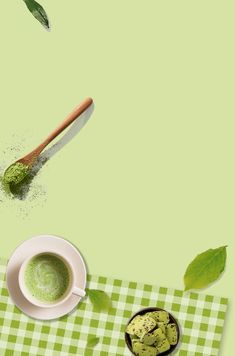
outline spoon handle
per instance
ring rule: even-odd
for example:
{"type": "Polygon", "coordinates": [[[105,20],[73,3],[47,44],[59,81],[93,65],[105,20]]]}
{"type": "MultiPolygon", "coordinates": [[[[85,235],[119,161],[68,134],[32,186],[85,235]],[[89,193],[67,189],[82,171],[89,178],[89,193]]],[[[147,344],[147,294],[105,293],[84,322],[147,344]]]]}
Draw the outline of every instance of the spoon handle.
{"type": "Polygon", "coordinates": [[[92,105],[93,101],[91,98],[88,98],[81,102],[79,106],[74,109],[58,127],[34,150],[19,160],[18,162],[22,162],[22,163],[27,165],[31,165],[39,155],[52,140],[53,140],[72,123],[85,111],[92,105]]]}
{"type": "Polygon", "coordinates": [[[59,126],[52,132],[40,146],[44,147],[43,148],[43,149],[53,140],[63,131],[85,111],[87,110],[90,105],[92,105],[93,101],[91,98],[88,98],[81,102],[79,106],[75,108],[59,126]]]}

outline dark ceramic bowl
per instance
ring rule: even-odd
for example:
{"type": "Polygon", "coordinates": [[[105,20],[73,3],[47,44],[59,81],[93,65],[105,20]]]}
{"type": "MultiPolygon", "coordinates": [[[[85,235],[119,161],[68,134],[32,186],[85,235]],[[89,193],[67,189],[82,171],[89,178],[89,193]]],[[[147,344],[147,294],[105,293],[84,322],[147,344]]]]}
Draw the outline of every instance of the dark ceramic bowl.
{"type": "MultiPolygon", "coordinates": [[[[175,345],[171,345],[171,348],[167,351],[161,354],[160,355],[160,356],[164,356],[169,355],[175,350],[179,342],[180,338],[180,330],[179,325],[175,318],[168,312],[170,321],[170,323],[175,323],[177,328],[178,336],[177,344],[175,345]]],[[[130,320],[129,319],[127,326],[133,319],[133,318],[137,316],[138,315],[143,315],[147,313],[147,312],[160,311],[165,311],[165,310],[160,308],[154,307],[150,307],[141,310],[133,315],[130,320]]],[[[132,354],[135,355],[135,354],[132,349],[132,347],[130,335],[125,332],[125,340],[128,347],[132,354]]]]}

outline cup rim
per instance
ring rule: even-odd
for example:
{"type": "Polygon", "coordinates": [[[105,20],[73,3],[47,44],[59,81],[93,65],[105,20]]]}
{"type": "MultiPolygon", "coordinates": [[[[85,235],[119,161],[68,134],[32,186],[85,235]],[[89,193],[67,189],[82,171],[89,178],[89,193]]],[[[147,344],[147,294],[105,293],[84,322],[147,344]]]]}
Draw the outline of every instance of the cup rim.
{"type": "Polygon", "coordinates": [[[23,262],[20,267],[18,275],[18,279],[20,291],[27,300],[29,302],[34,305],[38,307],[45,308],[49,308],[56,307],[68,300],[68,299],[72,294],[73,290],[75,286],[75,272],[73,267],[66,257],[56,251],[56,252],[53,250],[43,249],[38,252],[27,257],[23,262]],[[26,292],[27,288],[24,283],[24,275],[25,269],[27,265],[33,258],[43,254],[49,254],[57,256],[57,257],[63,261],[70,270],[71,277],[71,283],[66,292],[65,297],[62,296],[59,300],[54,303],[44,303],[37,299],[32,297],[26,292]]]}
{"type": "MultiPolygon", "coordinates": [[[[176,345],[171,345],[171,348],[160,355],[164,356],[169,355],[173,353],[179,344],[180,343],[181,333],[179,323],[171,313],[171,312],[168,311],[162,308],[156,307],[148,307],[140,310],[133,314],[126,324],[126,326],[138,315],[143,315],[147,313],[147,312],[156,311],[166,311],[169,315],[171,323],[172,322],[176,324],[178,335],[178,339],[176,345]]],[[[136,355],[133,351],[129,334],[128,335],[125,331],[125,341],[128,348],[133,355],[136,355]]]]}

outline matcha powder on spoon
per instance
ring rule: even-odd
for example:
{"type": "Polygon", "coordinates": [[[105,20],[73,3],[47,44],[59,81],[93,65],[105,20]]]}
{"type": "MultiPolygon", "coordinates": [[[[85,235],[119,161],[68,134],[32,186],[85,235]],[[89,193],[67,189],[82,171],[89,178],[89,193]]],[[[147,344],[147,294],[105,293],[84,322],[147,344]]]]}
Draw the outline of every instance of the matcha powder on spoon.
{"type": "Polygon", "coordinates": [[[13,194],[13,195],[18,192],[17,191],[21,190],[21,186],[25,183],[30,176],[30,171],[31,171],[30,167],[26,165],[19,162],[17,162],[8,167],[4,173],[3,177],[1,177],[1,182],[3,190],[8,194],[13,194]]]}
{"type": "Polygon", "coordinates": [[[7,169],[4,174],[3,178],[3,182],[7,185],[12,184],[18,184],[25,179],[28,175],[30,170],[29,166],[26,165],[19,162],[16,162],[8,168],[7,169]]]}
{"type": "Polygon", "coordinates": [[[28,140],[28,136],[26,139],[24,133],[18,136],[15,134],[11,134],[10,137],[0,141],[0,147],[2,154],[0,158],[0,216],[8,210],[6,207],[10,208],[13,214],[22,218],[27,218],[31,210],[45,204],[47,192],[44,185],[41,185],[38,177],[41,173],[39,171],[44,163],[45,160],[36,161],[34,165],[31,165],[24,164],[24,162],[16,161],[19,156],[26,150],[25,144],[28,140]],[[8,163],[9,161],[14,163],[10,165],[8,163]]]}

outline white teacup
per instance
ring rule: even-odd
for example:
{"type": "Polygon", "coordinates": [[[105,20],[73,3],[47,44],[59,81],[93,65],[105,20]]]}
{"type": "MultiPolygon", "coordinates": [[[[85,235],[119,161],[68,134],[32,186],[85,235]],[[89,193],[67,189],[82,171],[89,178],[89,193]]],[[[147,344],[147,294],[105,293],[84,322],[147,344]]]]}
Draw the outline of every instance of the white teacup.
{"type": "Polygon", "coordinates": [[[84,290],[75,285],[75,272],[73,267],[66,258],[57,252],[49,250],[43,250],[38,253],[31,255],[23,262],[20,268],[18,277],[19,285],[21,291],[25,298],[31,303],[36,306],[45,308],[49,308],[58,306],[67,301],[73,294],[82,297],[86,294],[84,290]],[[54,301],[50,302],[45,302],[40,300],[33,296],[27,287],[25,281],[25,272],[28,265],[32,259],[36,257],[44,254],[46,255],[50,255],[54,256],[64,263],[67,268],[69,275],[69,281],[68,286],[66,290],[62,296],[54,301]]]}

